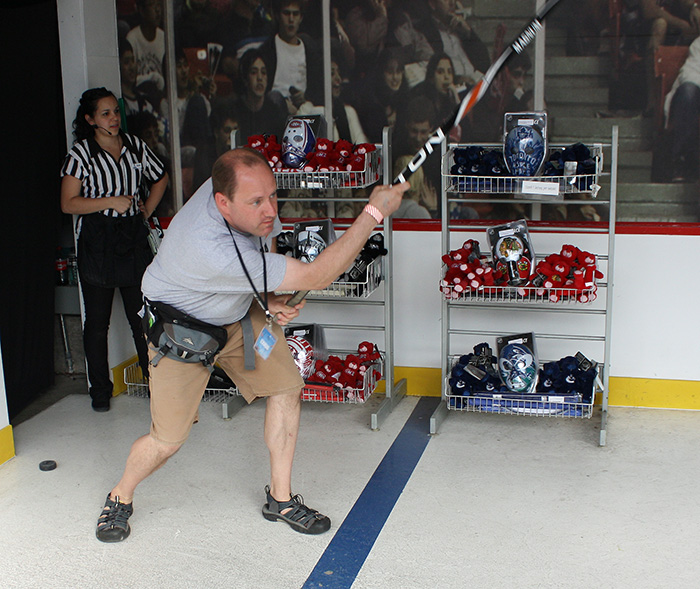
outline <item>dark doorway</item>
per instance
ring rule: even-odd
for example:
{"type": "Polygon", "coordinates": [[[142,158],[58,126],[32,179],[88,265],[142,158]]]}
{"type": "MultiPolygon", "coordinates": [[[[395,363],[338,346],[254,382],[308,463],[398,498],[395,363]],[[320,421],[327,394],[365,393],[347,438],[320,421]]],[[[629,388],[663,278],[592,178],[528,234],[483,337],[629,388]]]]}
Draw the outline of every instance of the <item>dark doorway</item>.
{"type": "Polygon", "coordinates": [[[0,342],[10,419],[53,384],[55,252],[64,218],[59,207],[60,167],[66,149],[56,0],[6,1],[0,7],[0,35],[3,40],[2,81],[2,132],[4,145],[2,195],[0,199],[0,251],[2,255],[0,287],[0,342]]]}

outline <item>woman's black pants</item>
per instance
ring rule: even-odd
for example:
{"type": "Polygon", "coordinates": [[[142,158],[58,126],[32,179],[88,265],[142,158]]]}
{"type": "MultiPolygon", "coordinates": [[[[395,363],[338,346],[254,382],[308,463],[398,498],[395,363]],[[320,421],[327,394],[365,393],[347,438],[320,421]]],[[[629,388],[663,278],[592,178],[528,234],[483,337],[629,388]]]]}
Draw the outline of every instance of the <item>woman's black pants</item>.
{"type": "MultiPolygon", "coordinates": [[[[113,390],[108,361],[108,332],[115,288],[94,286],[83,282],[81,284],[85,309],[85,319],[83,331],[83,338],[91,398],[98,401],[103,401],[111,398],[113,390]]],[[[142,292],[139,285],[119,288],[126,316],[131,329],[139,360],[144,376],[148,376],[148,351],[138,314],[143,304],[142,292]]]]}

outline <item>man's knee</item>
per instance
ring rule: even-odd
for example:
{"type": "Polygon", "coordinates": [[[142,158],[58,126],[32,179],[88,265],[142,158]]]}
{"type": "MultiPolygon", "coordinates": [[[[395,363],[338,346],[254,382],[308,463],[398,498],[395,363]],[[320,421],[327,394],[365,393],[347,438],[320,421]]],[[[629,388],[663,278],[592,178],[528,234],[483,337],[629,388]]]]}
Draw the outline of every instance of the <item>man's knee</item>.
{"type": "Polygon", "coordinates": [[[173,456],[183,445],[185,441],[175,444],[162,441],[156,438],[152,434],[148,436],[154,453],[161,459],[166,460],[173,456]]]}
{"type": "Polygon", "coordinates": [[[281,410],[297,410],[301,405],[301,389],[295,393],[274,395],[267,398],[269,399],[266,401],[281,410]]]}

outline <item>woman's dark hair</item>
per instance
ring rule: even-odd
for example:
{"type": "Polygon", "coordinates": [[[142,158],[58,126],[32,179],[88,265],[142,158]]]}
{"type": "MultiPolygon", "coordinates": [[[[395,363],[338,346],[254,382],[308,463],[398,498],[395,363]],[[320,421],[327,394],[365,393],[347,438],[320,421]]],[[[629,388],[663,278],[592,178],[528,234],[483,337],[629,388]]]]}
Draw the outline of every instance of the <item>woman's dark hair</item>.
{"type": "Polygon", "coordinates": [[[405,73],[405,64],[403,56],[397,51],[392,48],[387,48],[380,53],[373,71],[373,82],[376,94],[381,104],[385,105],[389,104],[396,107],[396,100],[404,99],[405,95],[408,90],[408,84],[405,73]],[[384,75],[389,65],[394,60],[403,72],[401,84],[398,90],[394,91],[388,88],[384,79],[384,75]]]}
{"type": "Polygon", "coordinates": [[[81,96],[75,119],[72,124],[75,136],[78,141],[94,136],[94,130],[85,118],[85,114],[93,117],[96,111],[99,100],[108,97],[116,98],[112,92],[103,87],[86,90],[81,96]]]}
{"type": "Polygon", "coordinates": [[[427,65],[425,79],[432,86],[434,82],[434,78],[439,62],[444,59],[448,60],[454,72],[454,65],[452,59],[446,53],[442,52],[435,52],[430,58],[427,65]]]}

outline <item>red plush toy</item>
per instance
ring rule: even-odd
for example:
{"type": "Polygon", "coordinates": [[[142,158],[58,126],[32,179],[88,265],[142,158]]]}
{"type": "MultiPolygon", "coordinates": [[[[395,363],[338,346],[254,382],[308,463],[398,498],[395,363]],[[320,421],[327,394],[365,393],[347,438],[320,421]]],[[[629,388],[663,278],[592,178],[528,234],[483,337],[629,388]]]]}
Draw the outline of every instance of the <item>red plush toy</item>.
{"type": "Polygon", "coordinates": [[[267,137],[266,152],[266,156],[271,166],[275,169],[280,169],[283,167],[282,156],[282,146],[278,143],[277,136],[273,134],[267,137]]]}
{"type": "Polygon", "coordinates": [[[381,358],[381,355],[378,350],[375,344],[367,341],[359,343],[358,350],[358,355],[360,363],[367,365],[371,364],[375,362],[381,358]]]}
{"type": "Polygon", "coordinates": [[[448,268],[440,284],[442,290],[446,295],[451,289],[457,293],[462,293],[468,288],[469,280],[466,273],[466,268],[464,271],[458,267],[448,268]]]}
{"type": "Polygon", "coordinates": [[[461,247],[442,256],[442,260],[447,268],[445,275],[440,283],[440,287],[445,296],[455,299],[463,293],[472,290],[481,290],[485,287],[490,287],[496,285],[496,280],[500,278],[500,273],[495,272],[484,256],[481,256],[479,243],[475,240],[466,240],[461,247]]]}
{"type": "Polygon", "coordinates": [[[266,137],[262,134],[257,134],[248,137],[247,146],[258,151],[267,157],[266,150],[266,137]]]}
{"type": "Polygon", "coordinates": [[[345,171],[350,157],[351,157],[353,149],[353,144],[346,140],[341,139],[336,142],[334,146],[331,158],[331,165],[333,170],[338,171],[345,171]]]}
{"type": "Polygon", "coordinates": [[[580,265],[580,260],[581,250],[575,246],[570,244],[566,244],[562,246],[560,254],[570,265],[580,265]]]}
{"type": "Polygon", "coordinates": [[[331,169],[333,146],[334,148],[334,142],[326,138],[319,138],[316,143],[314,151],[306,165],[304,167],[304,171],[308,172],[319,171],[328,171],[331,169]]]}
{"type": "Polygon", "coordinates": [[[365,170],[366,154],[375,150],[375,145],[368,143],[363,143],[355,146],[350,157],[346,163],[346,170],[349,171],[360,172],[365,170]]]}
{"type": "MultiPolygon", "coordinates": [[[[559,253],[551,254],[538,262],[529,282],[518,287],[517,291],[520,296],[525,298],[534,295],[555,302],[564,299],[572,299],[584,303],[593,301],[596,297],[596,279],[602,278],[603,274],[597,269],[596,258],[594,254],[582,250],[570,244],[565,244],[559,253]]],[[[473,292],[496,294],[500,288],[508,285],[508,277],[500,261],[495,267],[484,257],[480,255],[479,244],[474,240],[467,240],[461,247],[442,256],[442,261],[445,265],[445,273],[439,284],[441,291],[446,298],[457,299],[464,293],[473,292]]]]}

